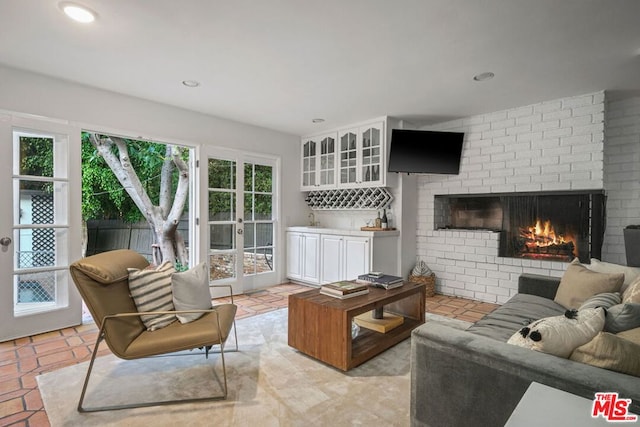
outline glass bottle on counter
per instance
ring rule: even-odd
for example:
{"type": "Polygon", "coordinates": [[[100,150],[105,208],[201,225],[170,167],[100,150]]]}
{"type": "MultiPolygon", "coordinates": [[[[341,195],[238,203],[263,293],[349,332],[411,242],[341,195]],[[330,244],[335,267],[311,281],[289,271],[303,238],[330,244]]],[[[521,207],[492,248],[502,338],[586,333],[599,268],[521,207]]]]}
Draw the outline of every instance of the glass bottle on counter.
{"type": "Polygon", "coordinates": [[[378,210],[377,214],[377,218],[375,220],[375,228],[381,228],[382,226],[382,221],[380,216],[380,212],[378,210]]]}
{"type": "Polygon", "coordinates": [[[381,226],[383,229],[387,229],[388,227],[388,219],[386,213],[386,209],[383,209],[383,215],[381,221],[381,226]]]}

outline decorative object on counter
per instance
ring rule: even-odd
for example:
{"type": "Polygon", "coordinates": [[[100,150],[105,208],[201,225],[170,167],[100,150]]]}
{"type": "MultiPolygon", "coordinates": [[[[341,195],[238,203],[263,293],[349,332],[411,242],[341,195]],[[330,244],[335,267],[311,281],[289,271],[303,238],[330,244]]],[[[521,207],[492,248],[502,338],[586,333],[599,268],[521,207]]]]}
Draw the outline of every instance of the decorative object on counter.
{"type": "Polygon", "coordinates": [[[374,224],[376,228],[382,228],[382,220],[380,216],[380,212],[378,210],[377,214],[377,218],[375,218],[374,224]]]}
{"type": "Polygon", "coordinates": [[[386,213],[386,209],[383,209],[382,223],[381,225],[383,229],[387,229],[388,227],[388,219],[386,213]]]}
{"type": "Polygon", "coordinates": [[[409,276],[408,281],[411,283],[416,283],[425,284],[426,288],[426,296],[431,297],[435,295],[435,275],[423,260],[419,260],[409,276]]]}
{"type": "Polygon", "coordinates": [[[383,187],[369,187],[365,188],[358,188],[330,190],[309,191],[305,200],[310,209],[315,210],[376,210],[388,207],[394,198],[387,188],[383,187]]]}

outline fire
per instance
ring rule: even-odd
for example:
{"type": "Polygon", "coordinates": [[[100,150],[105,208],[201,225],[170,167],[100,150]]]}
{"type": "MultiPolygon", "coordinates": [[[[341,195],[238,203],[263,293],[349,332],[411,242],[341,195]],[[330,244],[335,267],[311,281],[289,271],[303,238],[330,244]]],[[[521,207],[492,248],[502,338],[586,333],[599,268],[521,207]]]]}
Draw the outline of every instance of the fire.
{"type": "Polygon", "coordinates": [[[524,244],[529,252],[538,253],[552,253],[558,251],[567,251],[572,254],[575,247],[575,239],[571,236],[566,236],[556,233],[553,226],[550,221],[545,221],[537,220],[535,226],[521,228],[521,236],[524,240],[524,244]],[[550,249],[552,251],[543,251],[543,248],[550,249]]]}

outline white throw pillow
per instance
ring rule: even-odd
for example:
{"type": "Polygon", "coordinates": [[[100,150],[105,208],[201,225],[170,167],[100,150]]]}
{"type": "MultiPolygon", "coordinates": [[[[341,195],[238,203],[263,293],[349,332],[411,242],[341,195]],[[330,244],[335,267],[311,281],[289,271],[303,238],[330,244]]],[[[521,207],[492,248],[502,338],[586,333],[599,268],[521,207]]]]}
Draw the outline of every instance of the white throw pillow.
{"type": "Polygon", "coordinates": [[[640,268],[636,267],[630,267],[612,263],[604,262],[594,258],[592,258],[589,263],[584,265],[590,270],[601,273],[624,273],[624,281],[620,290],[622,294],[626,289],[636,278],[640,277],[640,268]]]}
{"type": "MultiPolygon", "coordinates": [[[[171,274],[175,272],[173,265],[169,262],[165,262],[156,268],[149,267],[142,270],[129,268],[129,287],[130,293],[139,312],[164,311],[174,311],[171,284],[171,274]]],[[[153,331],[165,327],[176,320],[175,314],[165,314],[163,315],[142,315],[141,319],[148,331],[153,331]]]]}
{"type": "MultiPolygon", "coordinates": [[[[177,311],[186,310],[204,310],[212,308],[211,295],[209,289],[209,273],[207,264],[203,262],[192,268],[184,272],[173,273],[171,277],[171,284],[173,291],[173,303],[177,311]]],[[[182,323],[189,323],[201,317],[205,313],[189,313],[187,314],[177,314],[178,320],[182,323]]]]}
{"type": "Polygon", "coordinates": [[[595,308],[577,311],[569,309],[565,315],[545,318],[532,322],[530,325],[519,330],[509,339],[507,343],[565,358],[570,356],[574,349],[592,340],[603,329],[605,322],[605,313],[603,308],[595,308]]]}

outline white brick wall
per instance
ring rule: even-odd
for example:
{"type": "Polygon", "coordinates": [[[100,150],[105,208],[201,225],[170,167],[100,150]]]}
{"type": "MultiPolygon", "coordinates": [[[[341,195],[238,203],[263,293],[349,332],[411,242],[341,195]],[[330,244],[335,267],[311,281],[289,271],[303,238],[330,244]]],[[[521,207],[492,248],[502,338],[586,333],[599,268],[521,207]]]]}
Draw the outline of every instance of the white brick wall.
{"type": "Polygon", "coordinates": [[[607,102],[604,156],[605,174],[604,179],[607,196],[607,225],[603,248],[603,259],[610,262],[625,264],[626,260],[623,237],[623,228],[630,224],[640,224],[640,97],[636,97],[624,100],[607,102]]]}
{"type": "Polygon", "coordinates": [[[434,231],[434,195],[593,189],[604,189],[604,128],[605,96],[603,92],[561,99],[442,123],[424,129],[466,132],[459,175],[422,175],[418,181],[418,194],[417,257],[425,261],[436,274],[438,292],[492,302],[503,303],[517,292],[517,278],[522,272],[560,277],[566,267],[567,263],[506,258],[498,257],[499,233],[487,232],[443,230],[434,231]]]}

